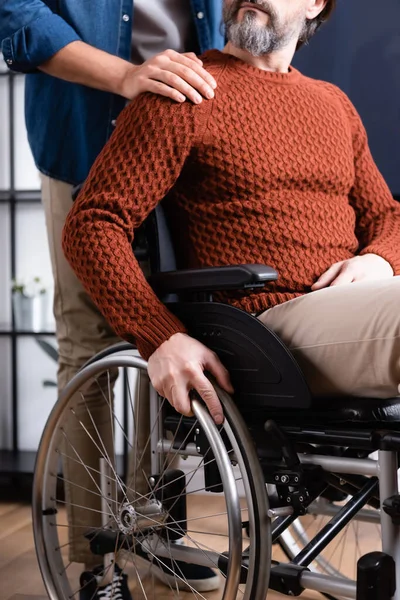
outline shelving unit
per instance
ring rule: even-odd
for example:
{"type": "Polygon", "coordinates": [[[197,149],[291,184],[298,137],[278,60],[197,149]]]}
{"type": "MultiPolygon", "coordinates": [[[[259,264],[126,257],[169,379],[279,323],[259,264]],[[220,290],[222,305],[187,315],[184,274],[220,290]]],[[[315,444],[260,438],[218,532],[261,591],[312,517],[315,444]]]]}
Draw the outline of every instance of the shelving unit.
{"type": "Polygon", "coordinates": [[[10,189],[9,191],[0,190],[0,202],[3,203],[17,202],[26,203],[40,203],[40,192],[36,190],[28,191],[16,191],[12,192],[10,189]]]}
{"type": "MultiPolygon", "coordinates": [[[[19,367],[18,343],[21,338],[36,338],[55,335],[53,331],[36,332],[16,329],[14,317],[11,309],[11,322],[0,324],[0,339],[9,339],[10,359],[11,429],[11,449],[0,449],[0,476],[12,476],[14,482],[18,479],[31,476],[33,472],[36,453],[32,451],[22,451],[19,446],[19,432],[18,428],[19,410],[19,395],[18,372],[19,367]]],[[[21,75],[6,71],[0,71],[0,81],[6,81],[8,90],[8,117],[9,175],[9,188],[0,190],[0,205],[8,207],[9,233],[9,246],[7,260],[9,260],[9,272],[12,280],[17,276],[17,212],[22,205],[39,205],[41,200],[40,190],[18,190],[16,184],[15,143],[16,138],[15,123],[15,107],[16,103],[15,93],[16,81],[21,75]]],[[[10,285],[9,291],[2,289],[1,293],[9,296],[10,307],[12,302],[10,285]]],[[[37,352],[41,352],[38,346],[37,352]]]]}

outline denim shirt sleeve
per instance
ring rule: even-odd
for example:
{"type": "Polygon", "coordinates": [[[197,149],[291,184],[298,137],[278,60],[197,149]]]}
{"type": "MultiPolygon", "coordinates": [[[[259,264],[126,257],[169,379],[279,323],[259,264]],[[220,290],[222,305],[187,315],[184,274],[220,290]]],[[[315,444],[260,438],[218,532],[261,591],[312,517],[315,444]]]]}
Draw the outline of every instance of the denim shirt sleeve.
{"type": "Polygon", "coordinates": [[[0,40],[2,53],[9,68],[13,70],[26,73],[35,71],[37,67],[48,60],[56,53],[71,42],[80,40],[79,36],[71,26],[58,15],[52,12],[48,5],[40,0],[1,0],[0,5],[0,40]]]}

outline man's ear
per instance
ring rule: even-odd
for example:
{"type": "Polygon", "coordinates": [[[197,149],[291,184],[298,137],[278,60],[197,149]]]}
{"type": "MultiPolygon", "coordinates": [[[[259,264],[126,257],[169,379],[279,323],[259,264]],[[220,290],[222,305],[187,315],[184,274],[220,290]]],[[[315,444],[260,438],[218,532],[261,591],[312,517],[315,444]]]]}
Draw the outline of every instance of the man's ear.
{"type": "Polygon", "coordinates": [[[306,18],[310,20],[314,19],[315,18],[322,12],[325,7],[327,3],[327,0],[309,0],[308,3],[308,8],[306,14],[306,18]]]}

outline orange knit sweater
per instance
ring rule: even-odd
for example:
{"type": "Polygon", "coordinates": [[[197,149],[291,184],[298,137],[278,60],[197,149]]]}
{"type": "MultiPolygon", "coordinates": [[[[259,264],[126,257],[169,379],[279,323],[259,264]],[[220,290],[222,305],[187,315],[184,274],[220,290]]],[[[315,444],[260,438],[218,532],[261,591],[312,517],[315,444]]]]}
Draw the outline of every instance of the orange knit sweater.
{"type": "Polygon", "coordinates": [[[196,106],[189,103],[178,105],[164,98],[145,94],[129,105],[119,118],[115,132],[94,165],[88,179],[67,220],[63,238],[63,247],[69,261],[88,292],[118,334],[129,341],[136,340],[139,350],[146,359],[164,340],[185,328],[159,301],[148,284],[131,250],[134,231],[162,199],[174,225],[181,268],[250,263],[261,263],[273,266],[279,273],[279,281],[260,291],[223,294],[218,298],[252,312],[258,312],[308,292],[318,277],[335,262],[350,258],[359,253],[376,253],[392,264],[395,274],[400,275],[400,205],[394,201],[370,154],[365,131],[354,108],[346,96],[333,85],[304,77],[293,68],[287,74],[264,72],[228,55],[213,50],[203,57],[205,65],[218,81],[215,99],[196,106]]]}

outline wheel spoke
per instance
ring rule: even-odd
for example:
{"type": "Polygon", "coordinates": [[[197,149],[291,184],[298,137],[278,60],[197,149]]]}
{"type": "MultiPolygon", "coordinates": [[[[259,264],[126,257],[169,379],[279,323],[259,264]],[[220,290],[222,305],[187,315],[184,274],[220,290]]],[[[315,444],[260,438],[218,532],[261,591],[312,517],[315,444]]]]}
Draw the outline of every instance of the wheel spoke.
{"type": "MultiPolygon", "coordinates": [[[[106,450],[105,445],[99,434],[96,425],[95,427],[99,438],[104,449],[104,455],[102,455],[102,451],[89,432],[85,426],[76,414],[72,408],[71,411],[77,419],[86,433],[93,443],[100,454],[106,461],[108,465],[113,473],[115,477],[115,481],[124,495],[127,501],[127,498],[120,479],[117,474],[115,467],[112,463],[110,459],[106,450]]],[[[87,409],[90,417],[94,424],[93,418],[90,411],[87,409]]],[[[114,436],[111,437],[114,439],[114,436]]]]}
{"type": "MultiPolygon", "coordinates": [[[[103,495],[101,490],[93,476],[85,463],[84,463],[79,454],[72,443],[67,437],[66,439],[67,441],[71,447],[75,454],[78,460],[78,461],[85,470],[96,487],[99,492],[101,496],[106,502],[109,509],[112,515],[115,517],[114,513],[110,505],[109,504],[108,499],[103,495]]],[[[65,432],[66,431],[62,430],[62,433],[66,436],[65,432]]]]}
{"type": "Polygon", "coordinates": [[[144,547],[144,544],[140,541],[139,540],[140,545],[141,545],[144,552],[151,555],[155,560],[161,564],[174,576],[181,581],[196,593],[198,593],[199,597],[203,599],[203,600],[207,600],[203,595],[197,592],[196,591],[187,581],[180,576],[175,573],[166,563],[162,561],[162,559],[156,556],[148,547],[144,547]]]}

